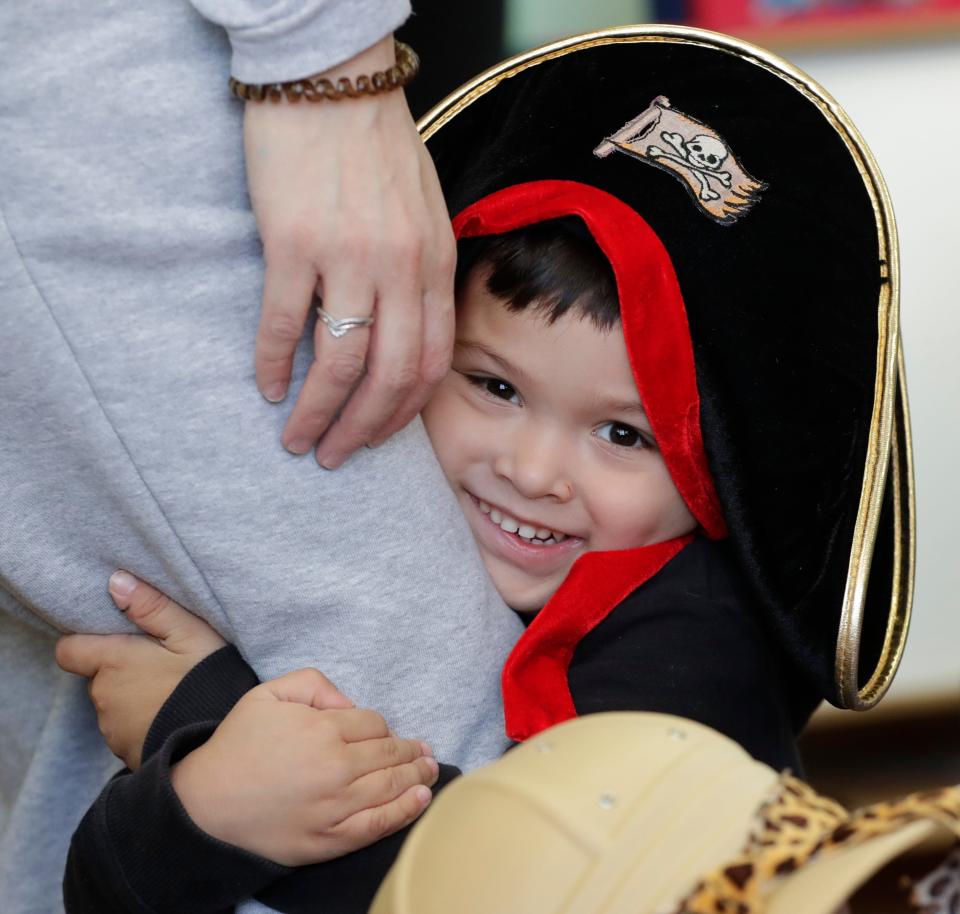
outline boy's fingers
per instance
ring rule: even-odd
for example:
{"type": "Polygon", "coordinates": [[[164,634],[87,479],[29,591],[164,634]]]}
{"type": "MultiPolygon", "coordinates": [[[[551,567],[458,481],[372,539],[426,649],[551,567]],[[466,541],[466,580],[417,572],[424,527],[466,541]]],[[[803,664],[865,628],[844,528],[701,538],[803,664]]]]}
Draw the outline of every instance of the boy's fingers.
{"type": "Polygon", "coordinates": [[[390,802],[418,784],[430,787],[436,782],[440,771],[435,760],[422,757],[409,763],[373,771],[357,779],[350,785],[347,796],[351,808],[355,810],[370,809],[390,802]]]}
{"type": "Polygon", "coordinates": [[[351,743],[369,740],[382,739],[389,736],[389,729],[383,717],[378,712],[368,709],[355,709],[342,712],[338,717],[339,732],[345,742],[351,743]]]}
{"type": "Polygon", "coordinates": [[[305,668],[284,675],[263,683],[252,691],[262,697],[267,696],[279,700],[304,704],[321,710],[338,709],[350,709],[354,707],[350,699],[343,695],[329,679],[317,669],[305,668]]]}
{"type": "Polygon", "coordinates": [[[94,676],[108,662],[113,650],[115,639],[128,637],[121,635],[107,635],[73,634],[61,637],[56,643],[55,658],[58,665],[64,671],[89,678],[94,676]]]}
{"type": "Polygon", "coordinates": [[[423,744],[418,740],[400,739],[391,735],[384,738],[377,738],[350,743],[347,747],[347,753],[358,778],[375,771],[393,766],[410,763],[425,755],[423,744]]]}
{"type": "Polygon", "coordinates": [[[432,799],[432,794],[429,788],[421,784],[411,787],[398,797],[386,804],[369,809],[362,810],[343,821],[337,828],[350,838],[353,847],[362,847],[404,828],[420,816],[432,799]]]}
{"type": "Polygon", "coordinates": [[[175,651],[179,644],[188,647],[190,653],[209,653],[227,643],[207,623],[195,616],[152,586],[125,571],[117,571],[110,577],[108,589],[118,608],[125,612],[126,616],[144,632],[163,642],[165,646],[175,651]]]}

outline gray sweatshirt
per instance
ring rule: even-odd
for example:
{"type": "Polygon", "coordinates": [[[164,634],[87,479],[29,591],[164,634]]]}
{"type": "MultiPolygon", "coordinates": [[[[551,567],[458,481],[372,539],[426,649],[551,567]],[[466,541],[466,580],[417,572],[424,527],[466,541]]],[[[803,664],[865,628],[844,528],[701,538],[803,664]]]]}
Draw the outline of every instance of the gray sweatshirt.
{"type": "MultiPolygon", "coordinates": [[[[237,645],[262,678],[307,665],[320,668],[357,703],[379,709],[398,733],[430,740],[441,759],[469,768],[499,755],[505,745],[499,697],[499,670],[521,627],[492,588],[418,421],[376,451],[363,450],[333,474],[283,451],[279,437],[293,400],[278,407],[264,402],[253,383],[253,350],[262,283],[260,246],[245,190],[239,105],[225,91],[229,68],[243,81],[285,80],[322,70],[372,44],[407,17],[408,0],[100,0],[96,5],[38,0],[0,5],[0,699],[0,910],[5,914],[50,914],[62,909],[59,887],[69,834],[117,764],[103,744],[82,681],[56,669],[52,648],[59,631],[120,632],[128,626],[106,595],[106,579],[119,566],[145,577],[210,621],[237,645]]],[[[302,381],[312,355],[305,341],[296,360],[294,391],[302,381]]]]}

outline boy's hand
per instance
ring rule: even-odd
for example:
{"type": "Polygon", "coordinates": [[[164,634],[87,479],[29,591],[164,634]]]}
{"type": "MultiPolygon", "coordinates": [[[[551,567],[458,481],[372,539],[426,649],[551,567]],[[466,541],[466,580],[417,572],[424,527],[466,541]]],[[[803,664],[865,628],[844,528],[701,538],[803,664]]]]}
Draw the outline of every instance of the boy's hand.
{"type": "Polygon", "coordinates": [[[365,846],[409,824],[427,807],[439,768],[424,743],[393,737],[382,717],[374,711],[357,709],[317,670],[303,669],[265,683],[247,693],[225,718],[208,742],[185,757],[172,771],[172,784],[192,819],[210,835],[287,866],[297,866],[329,860],[365,846]]]}
{"type": "Polygon", "coordinates": [[[132,770],[139,767],[144,739],[154,718],[166,700],[189,670],[205,657],[227,643],[214,629],[149,585],[124,572],[117,572],[110,578],[110,593],[118,607],[151,638],[135,635],[67,635],[57,642],[56,661],[63,670],[90,678],[88,689],[97,713],[99,728],[110,749],[132,770]]]}

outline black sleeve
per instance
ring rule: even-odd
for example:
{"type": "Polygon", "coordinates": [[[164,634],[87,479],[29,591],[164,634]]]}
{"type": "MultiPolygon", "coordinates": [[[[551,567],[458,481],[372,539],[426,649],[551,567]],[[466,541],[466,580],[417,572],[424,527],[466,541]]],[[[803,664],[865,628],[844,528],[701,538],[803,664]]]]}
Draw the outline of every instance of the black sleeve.
{"type": "MultiPolygon", "coordinates": [[[[411,826],[366,848],[325,863],[293,869],[279,865],[209,836],[192,822],[172,788],[168,771],[175,762],[204,742],[240,698],[259,681],[234,647],[227,646],[206,658],[189,672],[161,709],[150,728],[143,749],[144,764],[138,772],[123,772],[111,781],[83,819],[72,839],[64,880],[66,914],[216,914],[232,911],[238,901],[254,896],[280,912],[316,914],[319,899],[325,914],[364,914],[397,855],[411,826]]],[[[434,794],[461,773],[458,768],[442,764],[434,794]]]]}
{"type": "Polygon", "coordinates": [[[697,538],[655,576],[627,598],[577,646],[569,670],[569,684],[578,714],[615,710],[642,710],[673,714],[703,723],[737,740],[753,757],[778,769],[801,770],[794,737],[818,700],[812,689],[788,665],[761,624],[752,599],[736,573],[727,545],[697,538]]]}
{"type": "MultiPolygon", "coordinates": [[[[316,914],[321,911],[325,914],[366,914],[379,886],[395,860],[414,824],[367,847],[328,862],[298,868],[290,876],[272,883],[268,888],[257,893],[255,897],[268,906],[286,914],[316,914]]],[[[462,773],[457,767],[441,764],[439,778],[433,789],[434,795],[462,773]]]]}
{"type": "Polygon", "coordinates": [[[244,693],[257,684],[257,676],[230,645],[205,658],[187,674],[158,713],[144,742],[143,765],[135,774],[125,770],[110,781],[72,836],[64,878],[64,901],[68,914],[110,914],[128,912],[151,914],[188,911],[199,914],[232,910],[235,904],[291,870],[211,837],[193,824],[172,787],[169,770],[174,763],[204,742],[244,693]]]}
{"type": "Polygon", "coordinates": [[[159,749],[176,730],[193,723],[222,720],[245,693],[260,683],[257,676],[233,645],[227,645],[203,659],[187,673],[161,708],[151,725],[144,742],[142,757],[144,762],[159,749]]]}
{"type": "Polygon", "coordinates": [[[205,914],[220,914],[292,870],[209,836],[191,821],[170,783],[170,766],[208,739],[218,723],[214,721],[180,728],[135,773],[123,772],[110,782],[86,814],[72,837],[64,878],[64,902],[68,914],[205,914]]]}

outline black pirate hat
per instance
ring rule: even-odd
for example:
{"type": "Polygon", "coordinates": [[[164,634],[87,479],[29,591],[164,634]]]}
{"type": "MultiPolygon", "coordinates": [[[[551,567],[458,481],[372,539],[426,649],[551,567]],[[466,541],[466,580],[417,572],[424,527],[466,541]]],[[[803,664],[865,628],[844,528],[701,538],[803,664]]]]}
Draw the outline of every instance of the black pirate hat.
{"type": "MultiPolygon", "coordinates": [[[[543,218],[579,211],[574,204],[556,213],[555,198],[579,187],[621,202],[649,226],[669,255],[685,309],[698,389],[698,427],[730,537],[753,588],[785,649],[826,698],[843,707],[868,708],[885,693],[899,662],[909,619],[914,563],[912,467],[898,327],[897,235],[884,183],[859,134],[836,103],[808,77],[775,56],[729,37],[682,27],[636,25],[570,38],[508,60],[464,86],[427,114],[419,126],[435,161],[452,215],[483,202],[482,212],[459,219],[461,233],[487,218],[492,200],[498,214],[472,233],[497,231],[540,194],[547,203],[543,218]]],[[[634,224],[613,214],[613,228],[629,234],[634,224]]]]}

